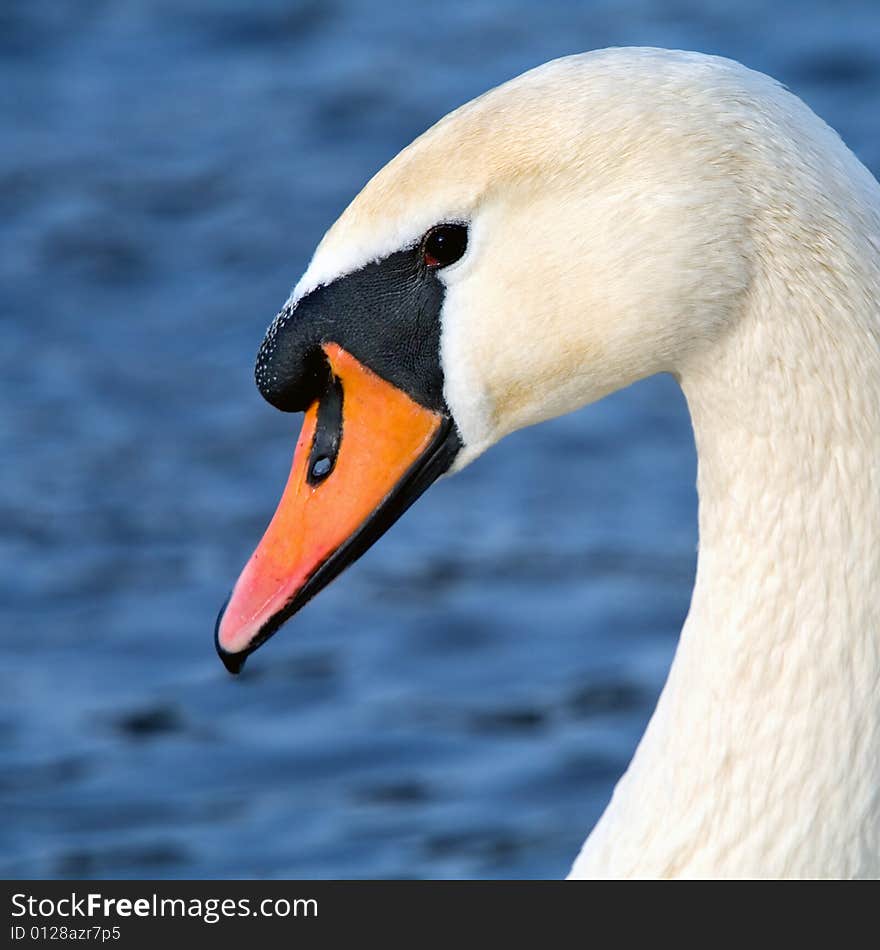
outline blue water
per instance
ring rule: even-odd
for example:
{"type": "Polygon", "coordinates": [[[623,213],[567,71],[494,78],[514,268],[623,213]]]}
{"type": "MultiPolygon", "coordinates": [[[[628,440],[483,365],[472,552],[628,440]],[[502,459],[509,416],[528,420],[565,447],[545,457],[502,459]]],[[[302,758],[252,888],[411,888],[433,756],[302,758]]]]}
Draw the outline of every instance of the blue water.
{"type": "Polygon", "coordinates": [[[574,416],[513,436],[461,475],[437,484],[380,543],[255,656],[239,681],[228,677],[214,655],[211,632],[216,611],[264,527],[285,481],[299,420],[268,408],[252,385],[252,363],[263,333],[326,228],[370,174],[448,109],[547,58],[605,45],[650,44],[720,52],[780,77],[831,122],[875,173],[880,169],[880,3],[713,0],[431,4],[262,0],[5,0],[0,7],[0,446],[0,609],[4,669],[0,713],[0,875],[57,877],[204,876],[562,876],[626,765],[660,690],[688,602],[695,560],[694,450],[682,397],[668,378],[647,381],[574,416]]]}

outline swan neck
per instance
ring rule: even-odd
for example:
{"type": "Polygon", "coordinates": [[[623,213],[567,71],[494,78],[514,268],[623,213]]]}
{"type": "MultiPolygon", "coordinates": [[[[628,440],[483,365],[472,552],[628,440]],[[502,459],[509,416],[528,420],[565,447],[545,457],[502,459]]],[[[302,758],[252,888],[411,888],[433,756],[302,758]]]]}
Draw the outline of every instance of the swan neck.
{"type": "Polygon", "coordinates": [[[573,869],[573,876],[867,877],[880,875],[880,280],[878,260],[866,246],[849,288],[841,279],[832,300],[822,288],[784,279],[784,255],[775,254],[776,279],[754,289],[749,309],[727,336],[681,372],[680,380],[691,413],[698,455],[699,557],[692,602],[666,686],[634,759],[573,869]]]}

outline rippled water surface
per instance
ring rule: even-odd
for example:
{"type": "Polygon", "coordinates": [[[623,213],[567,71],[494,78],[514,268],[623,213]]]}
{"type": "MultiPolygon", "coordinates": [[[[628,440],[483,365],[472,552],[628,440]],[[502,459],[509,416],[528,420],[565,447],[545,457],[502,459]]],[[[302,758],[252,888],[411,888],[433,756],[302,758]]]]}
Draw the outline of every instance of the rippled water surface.
{"type": "Polygon", "coordinates": [[[880,167],[880,4],[865,2],[479,2],[434,4],[202,0],[6,0],[0,7],[0,385],[3,391],[0,486],[0,605],[4,650],[0,721],[0,871],[5,876],[562,876],[633,751],[661,687],[688,601],[695,560],[694,452],[683,399],[670,379],[650,380],[573,416],[511,437],[463,474],[436,485],[378,545],[253,659],[240,680],[229,679],[213,653],[212,626],[217,609],[274,508],[286,475],[299,420],[270,410],[252,386],[252,359],[267,324],[303,269],[317,240],[368,176],[438,116],[489,87],[553,56],[607,45],[650,44],[721,52],[780,77],[835,126],[875,173],[880,167]]]}

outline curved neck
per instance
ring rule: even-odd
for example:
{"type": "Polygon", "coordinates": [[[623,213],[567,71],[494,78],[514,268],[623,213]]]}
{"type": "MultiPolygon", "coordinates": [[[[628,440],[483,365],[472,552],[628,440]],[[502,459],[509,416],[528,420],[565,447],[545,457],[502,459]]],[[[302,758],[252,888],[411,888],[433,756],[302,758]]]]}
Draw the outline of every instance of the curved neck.
{"type": "Polygon", "coordinates": [[[757,283],[746,312],[729,335],[681,371],[680,381],[691,412],[698,454],[700,552],[692,602],[666,686],[635,758],[573,868],[572,876],[638,876],[847,877],[880,875],[880,258],[877,231],[853,249],[853,259],[819,286],[805,284],[803,254],[797,274],[784,273],[792,249],[777,248],[766,256],[775,272],[757,283]]]}

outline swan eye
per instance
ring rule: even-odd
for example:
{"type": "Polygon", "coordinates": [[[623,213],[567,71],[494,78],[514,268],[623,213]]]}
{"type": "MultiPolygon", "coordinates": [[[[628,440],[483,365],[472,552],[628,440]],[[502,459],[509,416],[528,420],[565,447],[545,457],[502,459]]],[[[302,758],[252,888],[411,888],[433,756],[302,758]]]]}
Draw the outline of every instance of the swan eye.
{"type": "Polygon", "coordinates": [[[466,226],[459,224],[445,224],[436,226],[426,233],[422,243],[422,255],[424,263],[428,268],[437,269],[450,265],[462,257],[467,247],[468,230],[466,226]]]}

